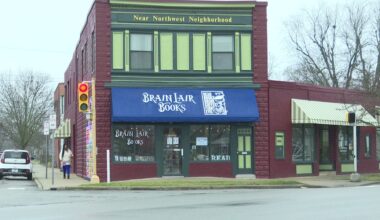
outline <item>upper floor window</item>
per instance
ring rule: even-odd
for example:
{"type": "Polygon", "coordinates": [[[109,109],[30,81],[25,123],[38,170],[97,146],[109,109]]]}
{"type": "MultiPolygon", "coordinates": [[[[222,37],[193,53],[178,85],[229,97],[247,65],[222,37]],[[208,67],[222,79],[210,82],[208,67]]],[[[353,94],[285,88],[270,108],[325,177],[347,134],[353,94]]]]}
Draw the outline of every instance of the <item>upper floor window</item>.
{"type": "Polygon", "coordinates": [[[168,31],[136,32],[128,30],[121,31],[112,31],[112,69],[118,71],[132,72],[136,71],[155,72],[171,72],[175,73],[184,72],[210,73],[214,72],[221,73],[237,73],[242,72],[249,73],[252,69],[252,38],[251,33],[241,32],[236,32],[222,35],[218,33],[206,32],[170,32],[168,31]]]}
{"type": "Polygon", "coordinates": [[[217,35],[212,37],[212,64],[213,70],[233,70],[234,46],[233,48],[233,36],[221,36],[217,35]]]}
{"type": "Polygon", "coordinates": [[[153,48],[152,35],[150,34],[131,34],[130,47],[131,69],[138,70],[148,70],[152,69],[153,65],[153,48]]]}

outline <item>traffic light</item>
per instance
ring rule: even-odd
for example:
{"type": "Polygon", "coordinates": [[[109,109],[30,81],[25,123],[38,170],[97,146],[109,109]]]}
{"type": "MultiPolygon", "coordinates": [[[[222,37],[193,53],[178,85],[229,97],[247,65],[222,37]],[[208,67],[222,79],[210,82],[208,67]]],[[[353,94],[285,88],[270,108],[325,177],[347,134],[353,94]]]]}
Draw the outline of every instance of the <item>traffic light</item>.
{"type": "Polygon", "coordinates": [[[83,82],[78,84],[78,106],[79,112],[89,112],[89,97],[88,92],[89,94],[89,86],[87,82],[83,82]]]}
{"type": "Polygon", "coordinates": [[[355,112],[348,112],[347,115],[347,119],[348,123],[351,123],[349,124],[354,123],[355,123],[356,119],[356,117],[355,112]]]}

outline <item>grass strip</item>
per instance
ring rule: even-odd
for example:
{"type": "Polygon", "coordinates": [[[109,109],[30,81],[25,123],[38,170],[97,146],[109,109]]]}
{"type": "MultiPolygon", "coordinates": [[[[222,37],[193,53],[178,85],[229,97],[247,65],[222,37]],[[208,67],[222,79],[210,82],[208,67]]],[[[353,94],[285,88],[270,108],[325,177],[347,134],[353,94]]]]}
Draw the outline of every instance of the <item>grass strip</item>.
{"type": "Polygon", "coordinates": [[[258,186],[293,186],[302,185],[299,182],[291,180],[247,180],[225,179],[221,180],[217,179],[216,180],[204,179],[161,179],[139,180],[124,181],[107,183],[91,184],[85,184],[80,187],[101,188],[132,188],[139,189],[137,188],[152,189],[176,189],[174,188],[183,189],[187,188],[190,189],[206,189],[229,188],[246,188],[258,186]]]}

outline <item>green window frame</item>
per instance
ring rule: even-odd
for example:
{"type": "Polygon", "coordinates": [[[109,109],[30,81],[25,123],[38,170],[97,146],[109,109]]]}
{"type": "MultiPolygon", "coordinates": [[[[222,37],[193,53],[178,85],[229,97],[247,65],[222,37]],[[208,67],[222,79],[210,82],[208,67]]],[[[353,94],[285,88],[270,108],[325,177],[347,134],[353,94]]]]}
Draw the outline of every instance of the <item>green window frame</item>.
{"type": "Polygon", "coordinates": [[[211,47],[212,53],[212,70],[215,71],[229,71],[234,70],[235,64],[234,59],[235,61],[235,50],[234,35],[230,34],[231,35],[212,35],[212,43],[211,47]]]}
{"type": "Polygon", "coordinates": [[[153,34],[149,33],[130,33],[129,37],[130,39],[130,46],[129,44],[130,49],[129,53],[130,59],[130,69],[133,70],[153,70],[153,64],[154,60],[153,55],[153,47],[154,49],[153,40],[153,34]]]}
{"type": "Polygon", "coordinates": [[[221,73],[226,72],[232,72],[239,73],[243,71],[247,72],[252,70],[252,34],[245,32],[232,32],[226,33],[204,32],[186,32],[154,31],[150,32],[135,30],[114,30],[112,33],[112,69],[116,71],[150,71],[154,72],[179,71],[208,73],[217,72],[221,73]]]}
{"type": "Polygon", "coordinates": [[[292,151],[293,149],[292,158],[293,162],[302,163],[307,163],[314,162],[315,152],[315,127],[312,125],[293,125],[292,130],[292,151]]]}

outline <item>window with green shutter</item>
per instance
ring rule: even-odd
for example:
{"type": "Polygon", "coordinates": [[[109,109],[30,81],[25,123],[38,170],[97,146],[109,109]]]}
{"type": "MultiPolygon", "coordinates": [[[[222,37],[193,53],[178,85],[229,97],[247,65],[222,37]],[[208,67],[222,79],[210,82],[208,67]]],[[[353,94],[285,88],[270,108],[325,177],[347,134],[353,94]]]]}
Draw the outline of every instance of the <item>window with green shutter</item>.
{"type": "Polygon", "coordinates": [[[177,70],[189,70],[189,58],[190,48],[189,33],[177,33],[177,41],[176,45],[177,53],[177,70]]]}
{"type": "Polygon", "coordinates": [[[206,34],[202,33],[194,33],[193,36],[193,70],[196,71],[205,71],[206,69],[206,34]]]}
{"type": "Polygon", "coordinates": [[[160,33],[160,69],[163,70],[173,70],[173,33],[160,33]]]}
{"type": "Polygon", "coordinates": [[[241,47],[240,45],[241,51],[241,57],[240,55],[241,61],[241,70],[243,71],[247,71],[251,70],[252,57],[251,52],[252,54],[251,43],[251,34],[247,33],[242,33],[241,36],[241,47]]]}
{"type": "Polygon", "coordinates": [[[123,36],[124,38],[123,32],[113,32],[112,35],[112,68],[116,70],[120,70],[123,69],[123,65],[124,65],[123,61],[124,57],[124,51],[123,36]]]}

